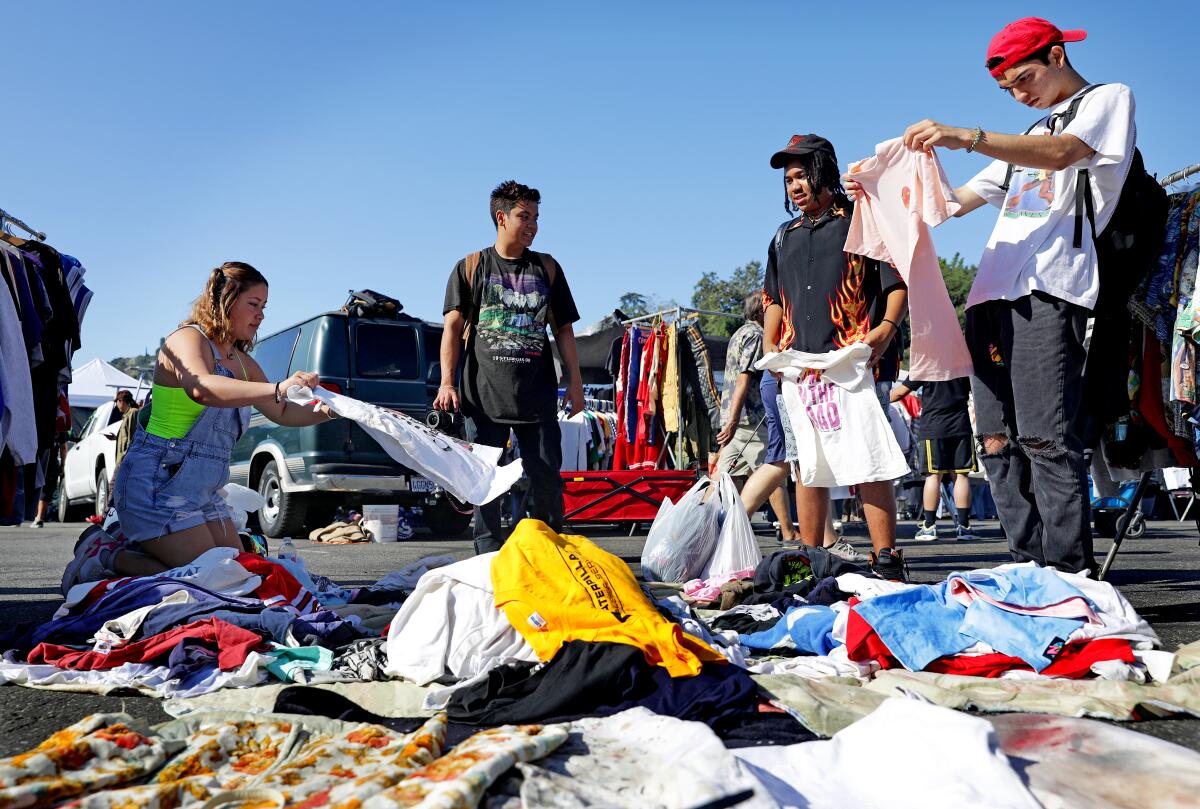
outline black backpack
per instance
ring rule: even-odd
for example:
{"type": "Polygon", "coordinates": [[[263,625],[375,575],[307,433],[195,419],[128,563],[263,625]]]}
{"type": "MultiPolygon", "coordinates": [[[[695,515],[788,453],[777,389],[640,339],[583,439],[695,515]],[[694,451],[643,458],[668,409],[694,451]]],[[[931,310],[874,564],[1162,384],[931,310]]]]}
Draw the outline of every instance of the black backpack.
{"type": "MultiPolygon", "coordinates": [[[[1129,169],[1111,218],[1102,232],[1096,233],[1089,169],[1079,169],[1074,204],[1074,248],[1082,247],[1084,216],[1088,221],[1096,248],[1100,286],[1099,297],[1094,311],[1097,316],[1126,306],[1129,297],[1144,278],[1162,246],[1168,210],[1167,194],[1155,178],[1146,171],[1140,150],[1135,147],[1129,169]]],[[[1083,97],[1103,84],[1085,86],[1063,113],[1051,116],[1047,123],[1052,132],[1057,126],[1060,132],[1074,119],[1083,97]]],[[[1007,193],[1015,168],[1010,163],[1002,189],[1007,193]]],[[[1026,130],[1027,134],[1047,119],[1041,119],[1026,130]]]]}
{"type": "Polygon", "coordinates": [[[398,319],[403,309],[402,303],[396,299],[371,290],[350,290],[348,302],[342,307],[342,312],[364,318],[385,318],[398,319]]]}

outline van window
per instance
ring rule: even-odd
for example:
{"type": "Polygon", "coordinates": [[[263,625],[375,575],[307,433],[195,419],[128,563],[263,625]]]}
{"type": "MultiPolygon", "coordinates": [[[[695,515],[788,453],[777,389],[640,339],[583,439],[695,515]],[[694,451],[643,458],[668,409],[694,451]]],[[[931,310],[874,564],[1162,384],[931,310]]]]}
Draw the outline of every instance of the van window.
{"type": "Polygon", "coordinates": [[[299,335],[300,329],[296,327],[268,338],[254,347],[252,355],[262,369],[268,381],[274,382],[286,379],[289,375],[288,371],[294,347],[299,335]]]}
{"type": "Polygon", "coordinates": [[[358,323],[355,331],[356,375],[360,377],[384,377],[398,379],[415,379],[420,377],[421,358],[418,354],[416,333],[413,327],[379,323],[358,323]]]}

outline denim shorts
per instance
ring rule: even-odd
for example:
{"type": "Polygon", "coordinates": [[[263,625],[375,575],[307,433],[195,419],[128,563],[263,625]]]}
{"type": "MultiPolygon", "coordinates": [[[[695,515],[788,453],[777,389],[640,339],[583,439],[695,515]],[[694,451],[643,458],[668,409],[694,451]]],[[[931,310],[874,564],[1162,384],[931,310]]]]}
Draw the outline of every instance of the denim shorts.
{"type": "Polygon", "coordinates": [[[219,522],[231,516],[225,501],[217,492],[229,481],[229,451],[218,444],[212,445],[197,439],[169,439],[147,433],[144,429],[140,429],[120,465],[114,486],[114,503],[123,531],[131,542],[144,542],[211,522],[219,522]]]}
{"type": "Polygon", "coordinates": [[[769,372],[763,372],[760,384],[760,392],[766,415],[767,435],[766,451],[761,463],[775,463],[787,461],[789,456],[787,440],[785,430],[790,434],[790,425],[783,425],[780,414],[780,397],[778,380],[769,372]]]}

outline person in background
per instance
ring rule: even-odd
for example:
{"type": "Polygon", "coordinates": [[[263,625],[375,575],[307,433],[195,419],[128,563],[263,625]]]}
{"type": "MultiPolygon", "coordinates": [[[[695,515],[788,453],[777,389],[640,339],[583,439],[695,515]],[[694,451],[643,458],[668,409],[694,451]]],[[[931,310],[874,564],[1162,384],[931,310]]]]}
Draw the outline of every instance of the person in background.
{"type": "MultiPolygon", "coordinates": [[[[561,430],[557,419],[558,387],[546,326],[551,327],[563,363],[570,417],[583,411],[584,398],[573,327],[579,316],[562,269],[551,256],[530,250],[538,231],[540,196],[538,190],[510,180],[499,184],[490,195],[490,214],[495,230],[495,244],[459,261],[448,278],[444,303],[444,326],[440,353],[441,383],[432,406],[439,411],[463,411],[471,440],[486,446],[505,447],[511,430],[519,443],[524,470],[530,481],[532,515],[560,532],[563,518],[561,430]],[[461,396],[456,377],[461,359],[461,396]]],[[[504,542],[501,520],[502,497],[475,508],[473,531],[476,554],[498,551],[504,542]]]]}
{"type": "Polygon", "coordinates": [[[926,477],[923,489],[923,520],[915,535],[916,541],[934,541],[938,539],[936,522],[943,478],[949,476],[953,481],[953,497],[957,514],[956,539],[963,542],[978,539],[970,530],[971,494],[969,474],[977,470],[973,433],[968,411],[970,380],[964,377],[947,381],[933,382],[906,381],[895,386],[890,395],[892,403],[899,401],[909,394],[921,391],[921,416],[917,436],[921,444],[921,456],[924,460],[926,477]]]}
{"type": "MultiPolygon", "coordinates": [[[[721,400],[722,427],[717,436],[719,454],[716,463],[716,471],[729,473],[740,493],[749,475],[763,465],[767,450],[766,416],[759,388],[762,372],[754,369],[754,364],[762,358],[763,314],[761,289],[746,295],[743,307],[744,322],[729,339],[721,400]]],[[[791,517],[791,505],[785,481],[771,491],[768,500],[779,521],[781,539],[795,542],[796,534],[791,517]]],[[[758,511],[759,503],[752,510],[758,511]]]]}
{"type": "Polygon", "coordinates": [[[227,482],[231,449],[248,425],[251,405],[273,422],[285,426],[309,426],[337,417],[326,408],[289,407],[286,397],[289,386],[317,387],[320,378],[314,372],[298,371],[289,378],[271,382],[249,353],[263,318],[268,298],[268,282],[254,267],[242,262],[227,262],[212,270],[187,319],[165,341],[157,356],[152,392],[154,403],[148,424],[136,432],[117,472],[112,495],[124,540],[111,536],[96,525],[85,530],[63,575],[63,593],[76,584],[114,577],[152,575],[190,563],[211,548],[244,549],[219,491],[227,482]]]}

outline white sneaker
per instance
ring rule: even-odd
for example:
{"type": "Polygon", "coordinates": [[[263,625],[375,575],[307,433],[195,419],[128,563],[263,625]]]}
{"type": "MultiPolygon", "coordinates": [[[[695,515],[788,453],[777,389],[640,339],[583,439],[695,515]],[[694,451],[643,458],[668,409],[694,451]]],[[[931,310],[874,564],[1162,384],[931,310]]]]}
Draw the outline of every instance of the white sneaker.
{"type": "Polygon", "coordinates": [[[825,548],[829,553],[851,563],[867,563],[869,560],[869,556],[859,552],[848,542],[844,539],[840,538],[833,544],[825,548]]]}
{"type": "Polygon", "coordinates": [[[922,542],[929,542],[938,540],[938,533],[936,524],[927,526],[923,525],[919,526],[914,538],[915,541],[922,542]]]}

